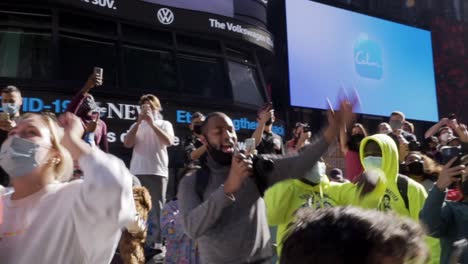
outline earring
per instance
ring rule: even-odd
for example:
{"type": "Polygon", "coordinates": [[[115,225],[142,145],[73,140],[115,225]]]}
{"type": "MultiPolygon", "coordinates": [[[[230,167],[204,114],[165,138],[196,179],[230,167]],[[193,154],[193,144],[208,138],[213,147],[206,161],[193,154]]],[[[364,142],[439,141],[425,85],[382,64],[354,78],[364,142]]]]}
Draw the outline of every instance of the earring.
{"type": "Polygon", "coordinates": [[[53,157],[55,158],[52,158],[47,162],[52,165],[56,165],[61,162],[60,158],[53,157]]]}

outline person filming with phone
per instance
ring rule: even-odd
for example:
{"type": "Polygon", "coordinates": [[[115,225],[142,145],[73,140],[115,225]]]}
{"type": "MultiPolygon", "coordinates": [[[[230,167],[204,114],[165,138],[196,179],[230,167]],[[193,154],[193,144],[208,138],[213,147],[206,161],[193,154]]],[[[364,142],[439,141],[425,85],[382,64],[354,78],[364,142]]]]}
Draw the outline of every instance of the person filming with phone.
{"type": "Polygon", "coordinates": [[[255,142],[257,142],[257,148],[258,154],[284,154],[282,138],[278,135],[272,131],[273,125],[276,119],[272,103],[266,103],[263,107],[259,109],[257,119],[258,125],[251,138],[255,138],[255,142]]]}
{"type": "Polygon", "coordinates": [[[105,122],[100,119],[100,110],[93,97],[89,92],[95,87],[103,85],[103,69],[95,66],[93,74],[91,74],[83,87],[73,98],[69,104],[66,111],[75,114],[81,119],[84,130],[83,140],[87,143],[93,146],[94,145],[98,147],[105,152],[109,152],[107,136],[107,126],[105,122]]]}
{"type": "MultiPolygon", "coordinates": [[[[2,144],[8,136],[9,131],[15,127],[16,127],[16,122],[20,115],[20,110],[23,102],[21,92],[17,87],[11,85],[1,90],[2,102],[2,108],[3,110],[0,114],[0,144],[2,144]]],[[[9,177],[5,171],[0,167],[0,185],[4,186],[8,186],[9,182],[9,177]]]]}
{"type": "MultiPolygon", "coordinates": [[[[132,125],[124,140],[124,146],[128,148],[133,148],[133,152],[129,170],[140,180],[141,184],[149,190],[151,197],[153,207],[149,216],[150,228],[147,239],[147,247],[165,252],[162,243],[161,232],[159,220],[161,211],[165,203],[169,172],[168,167],[169,160],[167,148],[173,144],[174,138],[174,133],[172,124],[168,121],[164,120],[160,112],[162,109],[159,99],[153,94],[144,95],[140,98],[141,112],[138,117],[137,122],[132,125]]],[[[163,257],[160,253],[158,256],[163,257]]]]}
{"type": "Polygon", "coordinates": [[[208,155],[207,165],[185,176],[180,184],[178,194],[180,210],[185,233],[198,242],[201,257],[203,263],[245,264],[250,263],[260,264],[271,263],[272,250],[266,215],[265,203],[262,197],[265,190],[276,183],[289,178],[300,178],[313,167],[322,155],[334,141],[341,126],[350,123],[354,116],[352,112],[353,105],[347,100],[341,102],[339,112],[329,111],[328,120],[328,126],[324,131],[317,134],[310,145],[304,148],[302,152],[288,155],[260,155],[252,157],[248,157],[237,151],[237,135],[232,121],[226,114],[217,112],[209,114],[206,118],[201,129],[202,134],[201,139],[207,149],[208,155]],[[267,163],[260,162],[263,156],[271,161],[268,172],[263,174],[258,165],[267,163]]]}
{"type": "MultiPolygon", "coordinates": [[[[2,107],[3,111],[0,116],[0,129],[4,131],[8,132],[17,125],[15,120],[20,116],[20,110],[23,102],[21,92],[17,87],[9,85],[1,91],[2,101],[2,107]]],[[[2,142],[6,137],[6,132],[4,139],[2,136],[2,142]]]]}

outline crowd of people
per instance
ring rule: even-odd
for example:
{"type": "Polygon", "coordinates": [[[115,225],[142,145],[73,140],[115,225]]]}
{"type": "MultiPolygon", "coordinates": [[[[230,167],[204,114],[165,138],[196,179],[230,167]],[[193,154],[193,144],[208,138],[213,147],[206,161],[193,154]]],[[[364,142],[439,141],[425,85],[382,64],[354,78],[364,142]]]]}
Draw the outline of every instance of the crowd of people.
{"type": "Polygon", "coordinates": [[[258,110],[258,125],[249,142],[255,142],[248,148],[240,149],[232,120],[224,113],[216,112],[205,115],[199,112],[193,113],[185,148],[185,168],[181,175],[177,195],[167,202],[166,195],[169,173],[167,148],[174,143],[173,124],[163,119],[161,103],[155,95],[143,95],[139,101],[141,112],[124,139],[124,146],[133,150],[129,168],[119,159],[109,153],[106,123],[100,119],[99,109],[89,91],[102,84],[102,76],[96,71],[72,100],[66,112],[58,117],[48,113],[20,113],[22,98],[19,88],[10,85],[2,90],[0,170],[0,262],[8,264],[32,263],[144,263],[151,261],[170,263],[259,264],[276,263],[468,263],[467,238],[468,232],[468,183],[466,176],[468,129],[453,116],[442,119],[425,133],[423,140],[414,136],[414,125],[406,120],[404,112],[392,112],[387,123],[380,123],[375,134],[361,124],[355,122],[353,110],[357,101],[349,98],[340,99],[339,109],[330,109],[327,114],[328,125],[312,135],[313,124],[295,123],[290,140],[285,141],[271,130],[276,117],[271,102],[258,110]],[[329,146],[338,143],[345,159],[346,168],[332,168],[323,157],[329,146]]]}

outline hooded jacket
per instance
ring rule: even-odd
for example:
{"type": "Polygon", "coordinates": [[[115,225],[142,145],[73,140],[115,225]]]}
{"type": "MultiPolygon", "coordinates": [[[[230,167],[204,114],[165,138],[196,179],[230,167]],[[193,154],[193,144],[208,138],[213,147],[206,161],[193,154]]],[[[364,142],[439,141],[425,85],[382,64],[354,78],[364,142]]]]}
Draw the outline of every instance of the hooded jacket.
{"type": "Polygon", "coordinates": [[[409,209],[406,208],[403,198],[398,189],[397,183],[399,167],[398,149],[392,138],[386,135],[378,134],[365,138],[362,142],[360,148],[360,159],[365,169],[367,169],[364,160],[364,148],[370,141],[374,141],[379,145],[382,152],[382,165],[381,169],[385,177],[384,182],[386,186],[384,193],[375,193],[372,195],[382,195],[377,208],[381,211],[394,211],[401,215],[409,217],[415,220],[419,219],[419,213],[423,206],[427,195],[427,193],[422,185],[413,180],[408,178],[408,191],[409,209]]]}
{"type": "MultiPolygon", "coordinates": [[[[277,251],[279,257],[281,254],[283,240],[288,230],[289,225],[293,222],[296,211],[302,208],[307,207],[317,209],[348,205],[352,204],[357,205],[359,201],[357,198],[359,192],[357,186],[351,183],[343,183],[330,182],[326,175],[322,175],[320,183],[314,186],[306,183],[298,179],[292,179],[283,181],[276,184],[267,190],[264,197],[267,210],[268,225],[273,226],[278,226],[276,240],[278,244],[277,251]]],[[[366,199],[360,201],[366,201],[366,199]]]]}
{"type": "Polygon", "coordinates": [[[314,185],[308,184],[298,179],[292,179],[283,181],[276,184],[266,191],[264,198],[267,209],[267,214],[268,224],[271,226],[278,226],[276,236],[276,240],[278,244],[277,251],[278,256],[280,255],[282,247],[282,242],[289,225],[294,219],[295,212],[301,208],[309,207],[312,208],[324,208],[338,206],[338,197],[334,194],[330,194],[327,192],[328,188],[331,184],[326,175],[322,175],[320,184],[314,185]]]}
{"type": "MultiPolygon", "coordinates": [[[[365,170],[367,170],[364,160],[364,151],[365,147],[370,141],[374,141],[379,145],[382,152],[382,174],[385,178],[381,180],[379,184],[385,184],[386,187],[384,192],[372,192],[370,195],[374,196],[376,200],[381,200],[375,207],[380,211],[393,211],[403,216],[409,217],[415,221],[419,221],[419,214],[423,207],[427,196],[427,192],[423,186],[412,179],[408,178],[408,182],[407,195],[409,203],[409,208],[406,208],[403,198],[399,191],[397,184],[399,165],[398,149],[393,139],[387,135],[377,134],[366,138],[361,142],[360,151],[360,158],[365,170]],[[375,196],[381,196],[379,199],[375,196]]],[[[440,247],[439,240],[429,237],[426,240],[431,252],[431,263],[439,263],[440,255],[440,247]]]]}

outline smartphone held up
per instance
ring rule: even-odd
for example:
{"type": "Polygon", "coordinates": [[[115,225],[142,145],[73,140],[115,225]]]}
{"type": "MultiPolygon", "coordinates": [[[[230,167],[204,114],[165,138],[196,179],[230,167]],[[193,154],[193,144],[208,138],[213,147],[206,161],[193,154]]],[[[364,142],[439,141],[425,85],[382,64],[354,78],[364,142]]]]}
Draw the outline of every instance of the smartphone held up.
{"type": "Polygon", "coordinates": [[[0,112],[0,121],[6,121],[10,120],[10,116],[9,113],[4,112],[0,112]]]}
{"type": "Polygon", "coordinates": [[[95,80],[96,85],[99,86],[103,85],[103,70],[104,72],[103,68],[98,67],[94,67],[94,70],[93,71],[96,79],[95,80]]]}

